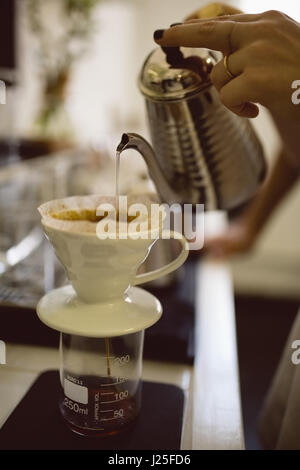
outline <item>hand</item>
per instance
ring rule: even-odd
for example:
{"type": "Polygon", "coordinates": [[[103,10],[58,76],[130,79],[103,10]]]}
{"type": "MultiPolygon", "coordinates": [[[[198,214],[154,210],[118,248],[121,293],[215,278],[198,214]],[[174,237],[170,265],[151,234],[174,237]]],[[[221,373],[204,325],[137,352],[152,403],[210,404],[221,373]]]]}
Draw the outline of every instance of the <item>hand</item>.
{"type": "Polygon", "coordinates": [[[211,238],[205,241],[204,248],[204,252],[208,255],[215,258],[225,258],[233,255],[238,254],[244,253],[248,251],[253,247],[255,240],[255,235],[245,221],[241,220],[236,222],[231,223],[228,228],[224,234],[217,237],[211,238]]]}
{"type": "Polygon", "coordinates": [[[214,19],[192,20],[165,30],[160,30],[161,38],[156,31],[155,40],[159,45],[170,46],[205,47],[223,52],[224,55],[228,55],[228,68],[235,77],[233,80],[226,71],[222,60],[213,69],[211,76],[212,81],[220,93],[220,97],[225,106],[240,116],[249,117],[256,117],[259,111],[256,102],[268,107],[272,113],[282,119],[295,120],[300,120],[300,107],[293,104],[291,98],[293,91],[291,87],[293,82],[300,79],[300,25],[295,21],[282,13],[275,11],[269,11],[262,14],[253,15],[243,14],[219,17],[214,19]]]}

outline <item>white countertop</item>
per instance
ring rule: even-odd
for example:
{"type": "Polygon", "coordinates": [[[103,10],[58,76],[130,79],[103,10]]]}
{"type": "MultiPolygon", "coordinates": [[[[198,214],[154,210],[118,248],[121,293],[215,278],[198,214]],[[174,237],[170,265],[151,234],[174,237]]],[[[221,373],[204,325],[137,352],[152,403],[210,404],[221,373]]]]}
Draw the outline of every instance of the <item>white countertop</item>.
{"type": "MultiPolygon", "coordinates": [[[[181,449],[244,449],[244,441],[240,401],[233,293],[230,273],[226,264],[205,260],[198,264],[196,284],[197,293],[196,300],[196,350],[194,367],[163,362],[144,361],[143,379],[174,384],[183,388],[187,397],[181,449]]],[[[0,428],[38,375],[45,370],[58,368],[58,353],[57,349],[15,344],[6,344],[6,365],[0,365],[0,428]]],[[[212,214],[206,222],[206,232],[216,232],[224,227],[225,221],[221,214],[212,214]]]]}

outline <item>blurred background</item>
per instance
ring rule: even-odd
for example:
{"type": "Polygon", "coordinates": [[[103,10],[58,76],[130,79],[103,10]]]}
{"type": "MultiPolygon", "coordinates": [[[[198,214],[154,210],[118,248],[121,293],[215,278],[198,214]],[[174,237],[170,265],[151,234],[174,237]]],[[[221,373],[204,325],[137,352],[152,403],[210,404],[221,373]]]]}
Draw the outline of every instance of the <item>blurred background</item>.
{"type": "MultiPolygon", "coordinates": [[[[8,305],[34,306],[42,293],[63,282],[63,275],[56,264],[51,250],[44,242],[38,228],[37,204],[45,200],[74,194],[99,193],[111,194],[114,190],[114,151],[123,131],[134,131],[149,137],[145,117],[143,98],[137,89],[137,76],[148,53],[155,47],[152,37],[154,29],[167,27],[209,2],[200,0],[79,0],[0,0],[0,78],[7,84],[7,103],[0,108],[0,303],[8,305]]],[[[299,215],[300,191],[299,184],[277,212],[259,240],[254,252],[231,260],[236,298],[238,335],[241,363],[242,395],[253,399],[244,411],[245,418],[252,424],[279,357],[285,338],[296,312],[300,294],[300,220],[299,215]],[[252,390],[253,382],[259,383],[258,388],[252,390]],[[262,354],[267,348],[270,352],[269,357],[262,354]]],[[[151,187],[145,166],[141,158],[134,154],[122,163],[121,190],[129,192],[133,187],[142,191],[151,187]]],[[[300,21],[300,3],[293,0],[228,0],[228,3],[247,12],[258,12],[277,8],[300,21]]],[[[263,143],[270,166],[277,156],[280,146],[279,137],[267,110],[262,110],[254,125],[263,143]]]]}
{"type": "MultiPolygon", "coordinates": [[[[157,0],[95,0],[91,1],[51,0],[1,0],[1,19],[0,78],[14,85],[8,88],[7,104],[0,106],[0,149],[5,139],[9,149],[1,152],[2,165],[7,160],[9,152],[11,160],[17,157],[18,152],[30,156],[75,145],[99,146],[111,155],[123,130],[132,130],[147,135],[143,99],[137,88],[137,77],[144,59],[154,46],[152,35],[155,29],[168,26],[208,2],[199,0],[166,0],[162,3],[157,0]],[[20,137],[23,141],[22,149],[17,149],[20,137]]],[[[237,290],[242,292],[261,293],[276,296],[298,297],[298,287],[300,276],[300,249],[299,245],[300,223],[297,212],[300,195],[297,188],[272,221],[251,257],[234,261],[233,272],[237,290]]],[[[273,8],[283,11],[300,20],[300,5],[292,0],[236,0],[226,2],[249,12],[258,12],[273,8]]],[[[269,162],[277,155],[279,144],[278,136],[267,113],[263,111],[254,123],[265,147],[269,162]]],[[[142,159],[133,157],[135,163],[141,172],[143,168],[142,159]]]]}

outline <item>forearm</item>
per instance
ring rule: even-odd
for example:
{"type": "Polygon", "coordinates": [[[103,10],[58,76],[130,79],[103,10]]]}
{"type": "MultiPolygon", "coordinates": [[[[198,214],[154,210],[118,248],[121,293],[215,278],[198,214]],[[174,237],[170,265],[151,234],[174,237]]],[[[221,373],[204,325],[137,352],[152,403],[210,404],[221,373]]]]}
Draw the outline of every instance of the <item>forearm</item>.
{"type": "Polygon", "coordinates": [[[273,114],[273,117],[278,129],[285,147],[285,153],[286,157],[291,163],[291,165],[295,167],[295,172],[300,171],[300,115],[298,119],[290,120],[286,117],[277,116],[273,114]]]}
{"type": "Polygon", "coordinates": [[[287,156],[285,151],[282,151],[274,165],[268,178],[258,194],[250,206],[243,215],[242,218],[252,233],[254,238],[259,233],[275,209],[280,203],[288,192],[292,189],[299,176],[299,172],[290,162],[289,156],[287,156]]]}

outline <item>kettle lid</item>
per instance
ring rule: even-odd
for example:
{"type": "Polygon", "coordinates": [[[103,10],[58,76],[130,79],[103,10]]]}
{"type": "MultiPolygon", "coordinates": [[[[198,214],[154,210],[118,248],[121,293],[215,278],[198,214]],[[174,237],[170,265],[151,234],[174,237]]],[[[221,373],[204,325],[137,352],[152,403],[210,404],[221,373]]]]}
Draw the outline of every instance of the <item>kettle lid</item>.
{"type": "Polygon", "coordinates": [[[218,60],[218,53],[207,49],[194,49],[174,47],[161,48],[159,47],[152,51],[145,61],[139,77],[139,87],[142,93],[147,97],[151,99],[160,101],[165,100],[177,100],[198,92],[211,84],[210,77],[210,72],[218,60]]]}

